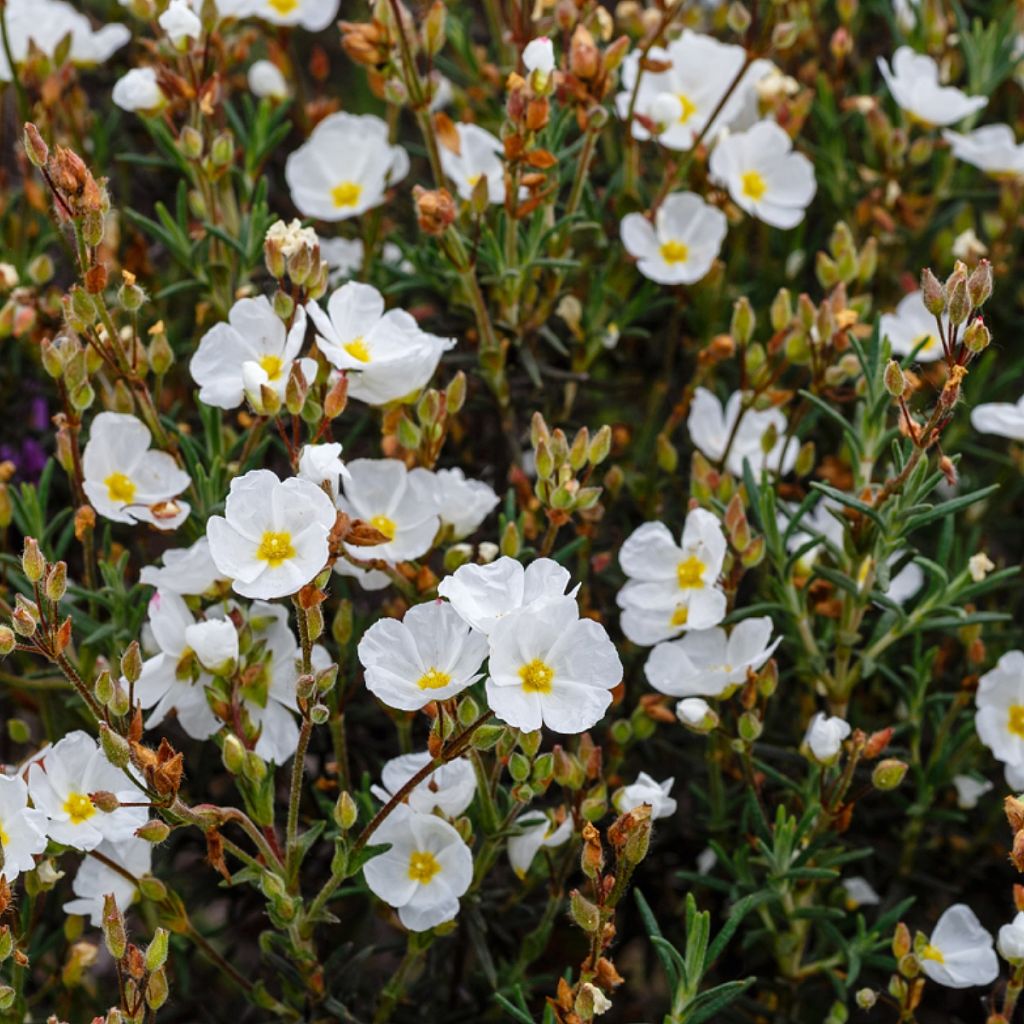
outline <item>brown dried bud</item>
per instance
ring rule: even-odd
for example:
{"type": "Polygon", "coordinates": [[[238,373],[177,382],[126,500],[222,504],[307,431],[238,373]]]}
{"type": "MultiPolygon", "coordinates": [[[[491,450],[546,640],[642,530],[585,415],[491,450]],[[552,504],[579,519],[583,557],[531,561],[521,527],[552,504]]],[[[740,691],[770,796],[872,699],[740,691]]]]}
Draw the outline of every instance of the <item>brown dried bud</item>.
{"type": "Polygon", "coordinates": [[[571,38],[569,54],[569,68],[572,74],[581,79],[586,80],[592,79],[597,75],[601,65],[601,57],[592,35],[582,23],[578,23],[571,38]]]}
{"type": "Polygon", "coordinates": [[[454,221],[456,216],[456,205],[450,193],[444,188],[428,190],[416,185],[413,191],[419,226],[424,233],[433,236],[441,236],[454,221]]]}
{"type": "Polygon", "coordinates": [[[34,123],[29,122],[25,125],[23,138],[26,154],[33,165],[38,168],[46,164],[49,158],[49,150],[38,129],[34,123]]]}

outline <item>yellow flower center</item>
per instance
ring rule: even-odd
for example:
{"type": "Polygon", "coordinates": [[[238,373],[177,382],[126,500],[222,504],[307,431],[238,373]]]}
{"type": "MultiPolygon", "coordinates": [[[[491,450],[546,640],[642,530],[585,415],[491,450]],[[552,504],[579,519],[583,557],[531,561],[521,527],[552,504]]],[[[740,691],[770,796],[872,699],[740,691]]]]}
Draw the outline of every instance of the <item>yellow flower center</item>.
{"type": "Polygon", "coordinates": [[[133,501],[136,491],[136,486],[124,473],[114,472],[105,478],[104,482],[108,491],[108,496],[111,501],[126,504],[133,501]]]}
{"type": "Polygon", "coordinates": [[[663,243],[660,247],[660,255],[665,262],[671,264],[685,262],[688,258],[689,250],[685,243],[672,240],[663,243]]]}
{"type": "Polygon", "coordinates": [[[296,556],[296,550],[292,543],[291,533],[284,531],[278,532],[272,531],[264,531],[255,557],[268,563],[271,568],[278,568],[283,562],[296,556]]]}
{"type": "Polygon", "coordinates": [[[481,174],[477,174],[466,177],[467,182],[473,189],[478,184],[482,176],[481,174]]]}
{"type": "Polygon", "coordinates": [[[73,824],[78,825],[86,821],[95,814],[96,809],[89,797],[81,793],[73,792],[68,795],[63,805],[63,809],[70,817],[73,824]]]}
{"type": "Polygon", "coordinates": [[[758,172],[753,170],[744,173],[741,178],[742,189],[742,193],[749,198],[756,201],[762,198],[767,190],[767,184],[763,176],[758,172]]]}
{"type": "Polygon", "coordinates": [[[439,689],[445,687],[450,683],[451,679],[450,675],[434,667],[430,667],[417,681],[417,686],[421,689],[439,689]]]}
{"type": "Polygon", "coordinates": [[[9,844],[10,840],[9,836],[1,823],[0,826],[0,847],[5,847],[9,844]]]}
{"type": "Polygon", "coordinates": [[[678,584],[681,589],[700,589],[704,587],[703,574],[708,566],[693,554],[678,564],[677,571],[678,584]]]}
{"type": "Polygon", "coordinates": [[[681,605],[676,608],[671,617],[670,624],[674,627],[686,626],[688,619],[688,607],[681,605]]]}
{"type": "Polygon", "coordinates": [[[268,354],[261,357],[258,362],[260,366],[267,375],[269,381],[273,382],[280,378],[283,368],[283,362],[281,358],[277,356],[268,354]]]}
{"type": "Polygon", "coordinates": [[[344,350],[355,359],[366,364],[371,358],[370,350],[364,339],[360,336],[343,346],[344,350]]]}
{"type": "Polygon", "coordinates": [[[681,111],[678,124],[686,124],[697,110],[696,104],[684,93],[678,93],[676,97],[681,107],[681,111]]]}
{"type": "Polygon", "coordinates": [[[410,856],[408,872],[409,878],[421,884],[429,884],[432,880],[441,870],[441,866],[433,854],[428,851],[413,851],[410,856]]]}
{"type": "Polygon", "coordinates": [[[921,351],[929,351],[936,347],[938,343],[933,334],[928,334],[922,336],[915,340],[914,345],[916,346],[919,342],[921,351]]]}
{"type": "Polygon", "coordinates": [[[924,947],[920,955],[922,959],[934,961],[941,964],[945,962],[944,954],[935,946],[929,944],[924,947]]]}
{"type": "Polygon", "coordinates": [[[522,681],[523,690],[534,693],[551,693],[554,674],[554,670],[540,659],[534,659],[519,669],[519,675],[522,681]]]}
{"type": "Polygon", "coordinates": [[[374,515],[370,521],[371,525],[387,538],[388,541],[394,540],[397,528],[396,523],[388,517],[383,515],[374,515]]]}
{"type": "Polygon", "coordinates": [[[1024,705],[1018,704],[1009,706],[1008,715],[1008,720],[1007,727],[1010,732],[1019,737],[1024,738],[1024,705]]]}
{"type": "Polygon", "coordinates": [[[299,0],[267,0],[269,6],[278,13],[282,15],[287,15],[296,9],[299,5],[299,0]]]}
{"type": "MultiPolygon", "coordinates": [[[[351,181],[344,181],[333,188],[331,192],[332,200],[336,208],[344,208],[356,206],[362,191],[362,186],[355,182],[351,181]]],[[[286,0],[286,2],[294,2],[294,0],[286,0]]]]}

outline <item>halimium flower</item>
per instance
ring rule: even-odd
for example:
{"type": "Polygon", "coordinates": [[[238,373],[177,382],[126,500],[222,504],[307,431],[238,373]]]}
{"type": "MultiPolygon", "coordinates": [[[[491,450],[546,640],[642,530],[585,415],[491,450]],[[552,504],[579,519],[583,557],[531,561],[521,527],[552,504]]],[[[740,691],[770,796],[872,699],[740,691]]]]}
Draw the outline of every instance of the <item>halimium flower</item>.
{"type": "Polygon", "coordinates": [[[624,633],[633,643],[651,645],[690,629],[708,629],[718,624],[726,614],[726,598],[718,584],[727,544],[718,519],[711,512],[697,508],[687,514],[681,540],[677,544],[668,528],[660,522],[646,523],[637,528],[623,544],[618,560],[628,580],[617,595],[617,602],[622,611],[620,622],[624,633]]]}
{"type": "Polygon", "coordinates": [[[219,571],[232,580],[233,589],[241,596],[268,599],[294,594],[317,575],[325,566],[329,553],[328,536],[337,518],[336,509],[322,489],[306,480],[296,477],[282,481],[270,470],[254,470],[232,480],[223,516],[211,516],[207,524],[211,556],[219,571]]]}
{"type": "Polygon", "coordinates": [[[362,869],[369,889],[386,903],[397,909],[400,922],[411,931],[424,931],[455,918],[459,909],[459,898],[467,891],[473,875],[473,863],[471,851],[453,827],[437,816],[420,814],[405,808],[397,808],[378,828],[373,838],[375,844],[390,843],[390,849],[368,861],[362,869]]]}
{"type": "Polygon", "coordinates": [[[123,110],[146,114],[156,114],[166,103],[166,97],[159,85],[155,71],[152,67],[131,69],[115,83],[111,96],[113,102],[123,110]]]}
{"type": "Polygon", "coordinates": [[[679,639],[657,644],[648,657],[644,671],[649,684],[660,692],[676,697],[697,696],[720,697],[731,687],[745,683],[748,672],[760,669],[776,649],[782,638],[771,641],[772,621],[767,617],[745,619],[733,627],[730,634],[720,627],[704,630],[691,630],[679,639]]]}
{"type": "Polygon", "coordinates": [[[727,231],[726,217],[720,210],[707,204],[700,196],[690,192],[670,194],[658,209],[653,223],[640,213],[628,213],[621,222],[620,231],[623,244],[629,254],[637,259],[637,267],[644,276],[660,284],[691,284],[701,279],[707,274],[719,252],[727,231]]]}
{"type": "Polygon", "coordinates": [[[963,810],[970,810],[977,806],[980,797],[993,789],[993,784],[987,780],[980,780],[968,775],[955,775],[952,780],[957,796],[957,806],[963,810]]]}
{"type": "Polygon", "coordinates": [[[163,530],[175,529],[188,517],[190,506],[176,497],[191,484],[188,474],[181,470],[168,452],[150,450],[151,434],[146,425],[132,415],[112,412],[100,412],[93,421],[88,442],[82,456],[85,492],[96,512],[113,521],[123,523],[144,522],[163,530]]]}
{"type": "Polygon", "coordinates": [[[1018,964],[1024,961],[1024,912],[1018,912],[1011,923],[1001,926],[997,938],[997,948],[1000,955],[1010,963],[1018,964]]]}
{"type": "Polygon", "coordinates": [[[829,764],[837,758],[842,746],[842,743],[851,732],[851,726],[839,716],[829,717],[818,711],[809,724],[804,741],[816,761],[823,764],[829,764]]]}
{"type": "Polygon", "coordinates": [[[202,33],[202,24],[198,16],[192,9],[188,0],[170,0],[168,7],[157,19],[159,25],[167,35],[174,46],[180,49],[185,49],[190,39],[198,39],[202,33]]]}
{"type": "MultiPolygon", "coordinates": [[[[514,610],[565,596],[571,579],[568,571],[552,559],[539,557],[525,567],[512,557],[503,556],[485,565],[467,564],[459,567],[454,574],[445,577],[438,585],[438,594],[448,600],[464,621],[484,634],[490,634],[500,620],[514,610]]],[[[576,586],[567,596],[574,597],[580,587],[576,586]]]]}
{"type": "Polygon", "coordinates": [[[439,337],[422,330],[410,314],[400,309],[385,311],[383,296],[372,286],[357,282],[349,282],[330,294],[326,314],[316,302],[310,302],[307,307],[317,332],[316,345],[333,366],[348,373],[350,396],[370,404],[381,405],[413,395],[426,385],[434,373],[443,353],[455,345],[454,339],[439,337]]]}
{"type": "Polygon", "coordinates": [[[989,100],[983,96],[969,96],[957,88],[941,85],[939,81],[939,67],[934,59],[926,55],[915,53],[909,46],[901,46],[894,53],[891,66],[882,58],[878,57],[878,67],[894,100],[901,109],[924,124],[935,126],[951,125],[984,108],[989,100]]]}
{"type": "Polygon", "coordinates": [[[514,872],[520,879],[525,877],[537,853],[541,848],[555,848],[564,844],[573,834],[573,822],[571,816],[567,816],[558,824],[540,810],[527,812],[516,819],[512,826],[514,831],[509,837],[507,843],[507,854],[514,872]]]}
{"type": "Polygon", "coordinates": [[[981,676],[976,694],[975,726],[979,737],[999,761],[1012,765],[1024,765],[1024,651],[1014,650],[1003,654],[993,668],[981,676]]]}
{"type": "Polygon", "coordinates": [[[289,94],[289,89],[287,81],[278,67],[269,60],[262,59],[254,62],[247,71],[247,83],[251,92],[258,97],[279,100],[285,100],[289,94]]]}
{"type": "Polygon", "coordinates": [[[603,627],[593,620],[580,618],[576,599],[565,597],[531,604],[504,615],[490,631],[489,677],[486,686],[488,704],[499,720],[522,730],[533,731],[544,725],[556,732],[567,734],[581,733],[598,722],[613,699],[610,691],[622,680],[622,667],[615,649],[603,627]]]}
{"type": "Polygon", "coordinates": [[[46,815],[45,830],[47,835],[56,842],[82,850],[92,850],[105,840],[120,842],[130,839],[147,818],[146,807],[119,807],[112,811],[99,810],[90,798],[90,794],[102,791],[113,793],[119,800],[136,803],[140,801],[140,791],[132,786],[124,772],[110,763],[95,740],[83,731],[73,731],[44,751],[41,757],[31,763],[28,775],[28,789],[33,805],[46,815]]]}
{"type": "Polygon", "coordinates": [[[442,169],[447,177],[453,181],[460,197],[465,200],[470,199],[481,178],[486,179],[488,199],[492,203],[502,203],[505,198],[505,187],[503,155],[503,145],[498,138],[476,124],[458,123],[454,125],[458,140],[458,152],[454,151],[442,140],[439,150],[442,169]]]}
{"type": "Polygon", "coordinates": [[[1024,144],[1018,144],[1012,127],[1006,124],[993,124],[981,127],[969,133],[963,134],[948,129],[943,131],[943,138],[949,143],[952,153],[956,158],[973,166],[995,178],[1017,178],[1024,174],[1024,144]]]}
{"type": "MultiPolygon", "coordinates": [[[[288,330],[265,296],[240,299],[231,308],[227,322],[218,323],[204,334],[189,365],[192,378],[200,387],[199,398],[203,403],[223,409],[236,409],[247,395],[257,409],[262,406],[261,387],[268,387],[283,400],[292,365],[298,357],[306,332],[306,315],[302,308],[296,309],[292,327],[288,330]]],[[[316,375],[316,362],[304,357],[299,363],[307,382],[312,383],[316,375]]]]}
{"type": "MultiPolygon", "coordinates": [[[[437,470],[433,475],[437,506],[442,525],[450,528],[452,539],[458,541],[474,532],[500,501],[499,497],[490,486],[482,481],[467,478],[462,470],[455,468],[437,470]]],[[[414,472],[427,473],[426,469],[414,472]]]]}
{"type": "Polygon", "coordinates": [[[307,444],[301,450],[297,475],[319,486],[327,484],[333,497],[337,498],[339,491],[339,482],[342,477],[347,477],[348,471],[341,459],[342,445],[336,442],[319,444],[307,444]]]}
{"type": "Polygon", "coordinates": [[[88,917],[93,927],[102,927],[104,897],[112,894],[119,909],[124,912],[137,897],[138,885],[124,873],[138,880],[151,871],[153,844],[136,837],[117,843],[104,841],[95,851],[122,869],[118,870],[90,855],[84,858],[72,882],[72,891],[75,898],[66,902],[62,908],[66,913],[88,917]]]}
{"type": "MultiPolygon", "coordinates": [[[[888,338],[894,357],[905,357],[914,354],[915,359],[921,362],[931,362],[943,357],[943,347],[936,318],[926,309],[921,292],[917,290],[909,293],[900,300],[894,313],[883,314],[880,319],[879,329],[882,336],[888,338]]],[[[943,314],[943,327],[948,326],[948,318],[943,314]]]]}
{"type": "Polygon", "coordinates": [[[651,806],[651,820],[673,815],[677,808],[677,801],[669,795],[674,784],[674,777],[659,782],[645,772],[640,772],[635,782],[620,789],[615,795],[613,801],[615,807],[621,814],[643,805],[651,806]]]}
{"type": "MultiPolygon", "coordinates": [[[[439,766],[408,794],[406,802],[411,810],[425,815],[437,811],[449,818],[457,817],[470,806],[476,790],[476,775],[471,761],[464,757],[458,757],[439,766]]],[[[371,786],[371,792],[385,804],[414,776],[432,761],[432,756],[426,751],[398,756],[386,762],[381,773],[381,786],[371,786]]]]}
{"type": "Polygon", "coordinates": [[[387,188],[403,179],[409,171],[409,157],[404,149],[389,142],[387,123],[372,115],[354,115],[343,111],[324,118],[316,127],[307,141],[287,158],[285,176],[295,205],[303,215],[329,221],[337,221],[359,215],[383,202],[387,188]]]}
{"type": "Polygon", "coordinates": [[[243,5],[239,15],[257,17],[274,24],[281,25],[299,26],[311,32],[318,32],[326,28],[334,19],[338,12],[340,0],[243,0],[243,5]]]}
{"type": "Polygon", "coordinates": [[[387,706],[408,711],[418,710],[431,702],[451,698],[480,679],[479,669],[487,655],[487,639],[464,622],[450,605],[439,600],[411,607],[401,621],[389,618],[378,619],[365,633],[358,646],[358,657],[363,667],[367,687],[387,706]]]}
{"type": "Polygon", "coordinates": [[[1020,442],[1024,440],[1024,395],[1015,403],[983,403],[971,410],[970,419],[972,425],[978,432],[996,435],[1020,442]]]}
{"type": "Polygon", "coordinates": [[[998,962],[993,946],[992,936],[982,926],[974,912],[964,904],[954,904],[941,915],[926,944],[918,954],[922,971],[932,981],[951,988],[964,988],[991,984],[999,974],[998,962]]]}
{"type": "Polygon", "coordinates": [[[208,540],[204,535],[188,548],[164,551],[163,566],[144,566],[139,574],[141,582],[165,591],[185,596],[196,596],[204,594],[227,579],[220,574],[210,555],[208,540]]]}
{"type": "Polygon", "coordinates": [[[47,844],[46,829],[47,825],[46,816],[43,811],[28,806],[28,789],[21,776],[0,776],[0,850],[3,854],[1,873],[12,883],[20,873],[32,870],[35,866],[34,855],[42,854],[47,844]]]}
{"type": "Polygon", "coordinates": [[[867,880],[861,876],[854,876],[843,880],[840,883],[844,891],[846,908],[851,911],[863,906],[876,905],[881,902],[880,896],[867,880]]]}
{"type": "Polygon", "coordinates": [[[800,223],[816,192],[816,183],[813,166],[806,156],[793,150],[790,135],[772,119],[759,122],[746,131],[728,135],[720,139],[712,152],[709,165],[710,176],[718,184],[727,188],[733,201],[746,212],[772,226],[788,230],[800,223]]]}
{"type": "Polygon", "coordinates": [[[766,471],[786,474],[794,467],[799,450],[797,438],[787,437],[788,427],[785,415],[777,407],[762,410],[744,405],[746,395],[742,392],[734,392],[723,405],[715,395],[704,387],[698,387],[694,393],[687,421],[687,427],[693,444],[712,462],[725,462],[725,469],[737,477],[742,476],[744,461],[748,462],[755,477],[759,477],[766,471]],[[766,436],[772,439],[766,448],[766,436]]]}

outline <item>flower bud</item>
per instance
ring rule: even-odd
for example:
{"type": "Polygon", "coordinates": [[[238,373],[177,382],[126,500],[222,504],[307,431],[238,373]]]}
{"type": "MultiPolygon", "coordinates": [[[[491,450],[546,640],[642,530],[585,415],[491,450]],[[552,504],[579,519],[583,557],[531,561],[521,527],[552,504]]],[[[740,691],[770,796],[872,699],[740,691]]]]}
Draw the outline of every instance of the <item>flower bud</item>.
{"type": "Polygon", "coordinates": [[[921,289],[923,302],[927,310],[935,316],[940,316],[945,311],[946,303],[945,291],[942,285],[929,268],[925,268],[922,272],[921,279],[921,289]]]}
{"type": "Polygon", "coordinates": [[[103,897],[102,930],[105,944],[112,957],[116,960],[120,960],[125,954],[127,946],[127,937],[123,915],[119,909],[113,894],[107,894],[103,897]]]}
{"type": "Polygon", "coordinates": [[[752,338],[756,322],[756,316],[747,296],[741,296],[734,304],[730,329],[730,333],[734,341],[739,345],[746,345],[752,338]]]}
{"type": "Polygon", "coordinates": [[[358,819],[359,809],[355,801],[348,791],[343,790],[337,800],[334,808],[333,815],[335,822],[342,831],[347,831],[352,828],[358,819]]]}
{"type": "Polygon", "coordinates": [[[33,537],[25,537],[22,558],[22,569],[29,582],[36,583],[41,580],[46,570],[46,559],[39,547],[38,543],[33,537]]]}
{"type": "Polygon", "coordinates": [[[10,627],[0,624],[0,657],[5,657],[11,653],[14,649],[16,644],[16,637],[15,633],[10,627]]]}
{"type": "Polygon", "coordinates": [[[67,565],[63,560],[49,566],[44,583],[44,591],[47,599],[53,602],[59,602],[65,595],[67,584],[67,565]]]}
{"type": "Polygon", "coordinates": [[[120,665],[122,674],[129,683],[136,683],[141,675],[142,667],[141,651],[137,641],[132,641],[121,657],[120,665]]]}
{"type": "Polygon", "coordinates": [[[596,933],[600,925],[600,909],[577,890],[573,890],[570,895],[570,914],[574,922],[585,932],[589,934],[596,933]]]}
{"type": "Polygon", "coordinates": [[[865,1010],[871,1009],[877,1001],[877,992],[867,987],[858,990],[855,997],[858,1008],[865,1010]]]}
{"type": "Polygon", "coordinates": [[[232,775],[236,775],[243,771],[245,758],[245,748],[239,739],[232,733],[228,733],[224,739],[222,747],[222,760],[225,767],[232,775]]]}
{"type": "Polygon", "coordinates": [[[140,839],[155,844],[161,843],[167,839],[170,833],[170,828],[166,823],[159,819],[151,819],[141,826],[135,831],[135,836],[140,839]]]}
{"type": "Polygon", "coordinates": [[[47,164],[49,157],[49,150],[38,129],[34,123],[28,122],[24,126],[23,139],[25,151],[29,160],[35,167],[40,168],[47,164]]]}
{"type": "Polygon", "coordinates": [[[106,757],[115,767],[124,768],[129,765],[131,752],[128,741],[122,736],[110,728],[105,722],[100,722],[99,727],[100,745],[106,757]]]}
{"type": "Polygon", "coordinates": [[[966,273],[962,265],[958,263],[957,267],[947,280],[945,286],[947,301],[947,312],[951,323],[958,326],[966,320],[971,310],[971,302],[968,294],[966,273]]]}
{"type": "Polygon", "coordinates": [[[12,614],[12,624],[15,632],[20,636],[27,638],[34,636],[38,626],[38,620],[24,604],[19,602],[16,606],[12,614]]]}
{"type": "Polygon", "coordinates": [[[978,316],[969,324],[964,333],[962,340],[965,347],[971,352],[977,354],[985,350],[991,342],[991,335],[981,316],[978,316]]]}
{"type": "Polygon", "coordinates": [[[889,758],[881,761],[876,765],[872,773],[872,782],[876,789],[883,791],[896,789],[902,782],[908,770],[908,764],[897,759],[889,758]]]}
{"type": "Polygon", "coordinates": [[[886,389],[891,396],[895,397],[899,397],[903,395],[906,389],[906,381],[902,370],[899,364],[896,360],[890,360],[884,372],[884,381],[886,389]]]}
{"type": "Polygon", "coordinates": [[[129,695],[127,689],[117,681],[113,681],[113,693],[108,705],[113,714],[120,717],[126,715],[129,710],[129,695]]]}
{"type": "Polygon", "coordinates": [[[968,278],[967,286],[969,298],[973,308],[977,309],[984,305],[993,292],[993,278],[991,265],[989,261],[982,258],[968,278]]]}
{"type": "Polygon", "coordinates": [[[215,137],[211,146],[210,157],[214,167],[227,167],[234,159],[234,138],[231,132],[223,131],[215,137]]]}
{"type": "Polygon", "coordinates": [[[165,928],[159,927],[155,930],[152,940],[146,950],[145,961],[146,969],[151,972],[160,969],[166,961],[168,953],[169,939],[169,933],[165,928]]]}

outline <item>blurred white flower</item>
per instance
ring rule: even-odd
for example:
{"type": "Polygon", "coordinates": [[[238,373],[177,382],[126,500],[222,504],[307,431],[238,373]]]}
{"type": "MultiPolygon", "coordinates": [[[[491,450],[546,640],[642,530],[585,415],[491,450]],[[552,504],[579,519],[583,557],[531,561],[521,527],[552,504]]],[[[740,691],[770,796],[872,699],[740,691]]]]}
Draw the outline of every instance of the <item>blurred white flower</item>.
{"type": "Polygon", "coordinates": [[[1005,764],[1024,765],[1024,651],[1013,650],[1001,655],[995,667],[981,676],[976,694],[976,706],[975,725],[979,738],[991,750],[994,757],[1005,764]]]}
{"type": "MultiPolygon", "coordinates": [[[[880,319],[879,328],[881,335],[888,338],[893,355],[898,358],[909,356],[917,350],[914,358],[920,362],[931,362],[943,357],[943,348],[936,319],[925,307],[922,294],[919,290],[907,294],[899,302],[895,312],[883,314],[880,319]]],[[[942,319],[944,329],[948,326],[948,319],[944,313],[942,319]]]]}
{"type": "Polygon", "coordinates": [[[1011,923],[1001,926],[997,938],[997,948],[1000,955],[1009,962],[1016,965],[1024,960],[1024,912],[1018,912],[1011,923]]]}
{"type": "Polygon", "coordinates": [[[927,125],[938,126],[951,125],[984,108],[989,100],[983,96],[969,96],[957,88],[940,85],[938,63],[928,55],[915,53],[909,46],[901,46],[894,53],[891,66],[880,56],[877,61],[879,69],[897,105],[908,114],[927,125]]]}
{"type": "Polygon", "coordinates": [[[163,566],[144,566],[139,574],[141,582],[165,591],[186,596],[196,596],[204,594],[226,579],[219,572],[210,555],[208,540],[204,535],[188,548],[164,551],[163,566]]]}
{"type": "Polygon", "coordinates": [[[289,94],[289,86],[283,74],[276,64],[266,59],[262,59],[254,62],[247,71],[247,81],[250,91],[258,97],[264,97],[276,100],[285,100],[289,94]]]}
{"type": "Polygon", "coordinates": [[[970,419],[972,426],[981,433],[992,434],[1020,442],[1024,441],[1024,395],[1015,403],[983,403],[971,410],[970,419]]]}
{"type": "Polygon", "coordinates": [[[166,104],[166,98],[159,85],[155,71],[152,67],[131,69],[114,84],[111,97],[113,102],[123,110],[155,115],[166,104]]]}
{"type": "Polygon", "coordinates": [[[442,169],[447,177],[453,181],[460,198],[469,200],[481,178],[486,178],[488,197],[490,203],[503,203],[505,198],[505,187],[503,155],[503,145],[498,138],[476,124],[466,123],[455,123],[455,130],[458,136],[459,149],[457,153],[442,142],[439,151],[442,169]]]}
{"type": "Polygon", "coordinates": [[[313,250],[320,242],[314,227],[304,227],[298,218],[294,218],[289,222],[279,219],[272,224],[268,229],[265,236],[266,241],[275,243],[286,260],[291,258],[294,254],[303,249],[313,250]]]}
{"type": "Polygon", "coordinates": [[[823,712],[818,712],[811,720],[803,741],[809,748],[815,760],[823,764],[829,764],[838,757],[843,742],[851,731],[850,725],[839,716],[829,717],[823,712]]]}
{"type": "Polygon", "coordinates": [[[677,801],[669,795],[674,784],[674,777],[658,782],[645,772],[640,772],[635,782],[618,790],[613,799],[614,806],[621,814],[643,805],[651,806],[651,820],[672,816],[677,810],[677,801]]]}
{"type": "Polygon", "coordinates": [[[65,913],[88,917],[92,927],[101,927],[105,895],[112,895],[119,909],[124,912],[136,898],[138,886],[122,872],[139,879],[151,872],[153,845],[145,840],[131,838],[121,842],[102,842],[95,851],[124,870],[119,871],[93,856],[86,856],[81,863],[72,882],[72,891],[75,897],[62,905],[65,913]]]}
{"type": "Polygon", "coordinates": [[[307,444],[301,449],[297,475],[319,486],[325,483],[329,485],[332,496],[337,499],[339,492],[340,478],[348,478],[348,470],[341,459],[342,445],[336,442],[331,443],[307,444]]]}
{"type": "MultiPolygon", "coordinates": [[[[237,16],[254,16],[277,25],[297,25],[311,32],[318,32],[326,28],[337,16],[340,0],[240,0],[234,0],[235,5],[241,8],[236,12],[237,16]]],[[[218,7],[222,6],[223,0],[218,0],[218,7]]]]}
{"type": "Polygon", "coordinates": [[[951,988],[964,988],[991,984],[999,974],[998,961],[994,950],[992,937],[982,926],[974,912],[964,904],[954,904],[942,914],[919,957],[924,974],[932,981],[951,988]]]}
{"type": "Polygon", "coordinates": [[[968,559],[968,568],[969,574],[974,582],[982,582],[986,577],[996,566],[985,552],[979,552],[968,559]]]}
{"type": "Polygon", "coordinates": [[[1018,144],[1012,127],[1006,124],[991,124],[976,129],[966,134],[959,133],[948,129],[943,131],[943,138],[949,143],[952,153],[956,158],[969,164],[996,178],[1016,178],[1024,175],[1024,144],[1018,144]]]}
{"type": "Polygon", "coordinates": [[[523,50],[522,59],[526,70],[531,73],[538,72],[546,76],[551,74],[555,68],[555,58],[553,45],[551,39],[545,35],[532,39],[523,50]]]}
{"type": "Polygon", "coordinates": [[[187,0],[171,0],[168,6],[158,19],[158,23],[167,35],[174,46],[180,49],[186,48],[190,39],[198,39],[202,33],[202,23],[187,0]]]}
{"type": "Polygon", "coordinates": [[[13,882],[20,873],[32,870],[35,865],[34,856],[43,853],[47,844],[46,830],[47,822],[45,812],[28,806],[28,789],[22,777],[0,775],[0,850],[3,856],[2,872],[8,882],[13,882]]]}
{"type": "MultiPolygon", "coordinates": [[[[476,790],[476,775],[471,761],[465,757],[458,757],[441,765],[414,788],[405,799],[409,808],[417,813],[428,814],[438,811],[448,818],[458,817],[470,806],[476,790]]],[[[381,773],[381,786],[371,786],[371,792],[385,804],[412,778],[433,760],[428,751],[399,755],[386,762],[381,773]]]]}
{"type": "Polygon", "coordinates": [[[543,811],[535,810],[521,815],[513,824],[513,833],[509,837],[507,843],[507,852],[510,863],[517,877],[521,878],[525,877],[538,851],[542,848],[555,848],[564,844],[573,834],[573,821],[569,815],[556,825],[543,811]]]}
{"type": "Polygon", "coordinates": [[[859,875],[840,880],[844,891],[847,910],[855,910],[861,906],[876,905],[880,903],[880,896],[867,880],[859,875]]]}
{"type": "Polygon", "coordinates": [[[981,796],[993,789],[993,784],[987,780],[980,780],[968,775],[961,775],[953,776],[952,781],[956,791],[958,807],[964,810],[969,810],[976,807],[981,796]]]}

